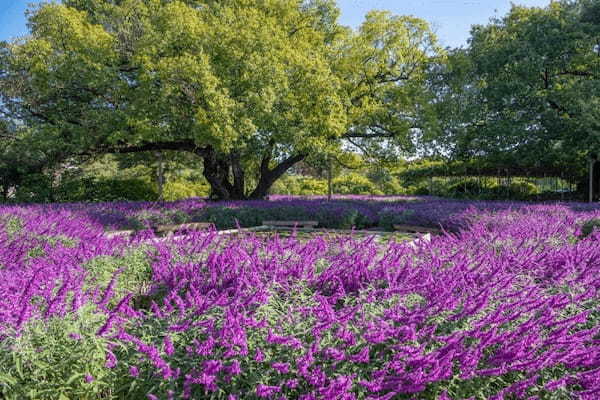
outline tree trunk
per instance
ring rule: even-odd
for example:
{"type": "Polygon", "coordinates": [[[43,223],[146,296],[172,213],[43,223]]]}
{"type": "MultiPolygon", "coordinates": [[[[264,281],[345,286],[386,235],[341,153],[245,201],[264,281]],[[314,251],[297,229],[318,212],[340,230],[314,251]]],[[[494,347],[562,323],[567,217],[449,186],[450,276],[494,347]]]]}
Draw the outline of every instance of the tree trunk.
{"type": "Polygon", "coordinates": [[[596,161],[594,165],[593,172],[593,201],[597,201],[600,200],[600,161],[596,161]]]}
{"type": "Polygon", "coordinates": [[[328,155],[327,160],[327,177],[328,193],[327,197],[328,201],[332,201],[332,194],[333,190],[332,185],[332,175],[333,177],[332,168],[332,162],[330,157],[328,155]]]}
{"type": "MultiPolygon", "coordinates": [[[[580,177],[576,184],[577,197],[581,200],[588,201],[590,182],[589,177],[589,173],[584,176],[580,177]]],[[[593,169],[593,184],[592,201],[596,201],[600,199],[600,162],[596,162],[593,169]]],[[[588,162],[588,168],[589,166],[589,160],[588,162]]]]}
{"type": "Polygon", "coordinates": [[[278,179],[294,165],[306,158],[307,154],[302,154],[289,157],[272,169],[268,168],[271,158],[270,152],[263,157],[260,169],[260,177],[256,188],[249,196],[250,199],[265,199],[268,195],[270,189],[276,180],[278,179]]]}
{"type": "Polygon", "coordinates": [[[241,155],[237,152],[233,152],[228,155],[220,155],[211,148],[203,149],[201,156],[204,161],[204,169],[203,174],[211,186],[211,199],[216,200],[244,200],[248,199],[245,189],[245,172],[241,163],[241,155]],[[233,183],[230,181],[233,177],[233,183]]]}
{"type": "Polygon", "coordinates": [[[242,200],[246,198],[245,185],[245,172],[241,164],[241,155],[237,152],[233,152],[230,154],[231,168],[233,179],[233,189],[231,195],[233,198],[242,200]]]}
{"type": "Polygon", "coordinates": [[[159,202],[164,200],[164,186],[165,182],[164,165],[163,155],[162,152],[156,152],[155,154],[157,158],[157,174],[158,198],[159,202]]]}
{"type": "Polygon", "coordinates": [[[275,143],[270,143],[265,152],[260,167],[258,184],[250,194],[246,196],[245,179],[246,174],[241,163],[241,155],[235,151],[229,154],[218,154],[212,146],[199,147],[191,140],[186,139],[180,141],[148,143],[132,146],[119,146],[98,148],[86,153],[81,153],[80,155],[115,153],[121,154],[168,150],[190,152],[202,158],[204,169],[203,174],[211,188],[210,198],[214,200],[235,200],[262,199],[266,198],[273,183],[294,165],[306,158],[307,154],[301,154],[290,156],[271,169],[272,153],[275,143]]]}
{"type": "Polygon", "coordinates": [[[229,165],[217,156],[216,152],[212,148],[208,148],[202,154],[204,165],[203,175],[207,180],[211,187],[211,199],[218,200],[228,200],[232,199],[232,186],[228,180],[229,176],[229,165]]]}

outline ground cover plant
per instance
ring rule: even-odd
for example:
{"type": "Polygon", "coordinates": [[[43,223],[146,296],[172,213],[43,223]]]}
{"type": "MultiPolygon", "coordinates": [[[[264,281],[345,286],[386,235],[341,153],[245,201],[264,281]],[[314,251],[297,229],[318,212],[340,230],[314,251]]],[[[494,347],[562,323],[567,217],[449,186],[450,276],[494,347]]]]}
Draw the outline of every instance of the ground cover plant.
{"type": "MultiPolygon", "coordinates": [[[[158,224],[174,224],[190,222],[212,222],[219,229],[229,229],[239,227],[252,227],[261,225],[263,220],[318,220],[320,228],[342,229],[361,228],[375,228],[392,231],[394,224],[410,224],[428,227],[443,227],[452,231],[467,226],[468,222],[464,217],[465,211],[516,209],[526,207],[531,203],[519,202],[506,202],[450,200],[433,197],[336,195],[332,201],[325,201],[325,196],[271,196],[270,200],[214,202],[209,202],[200,198],[194,198],[172,202],[125,202],[48,204],[22,206],[29,210],[37,210],[43,212],[67,211],[99,224],[109,230],[130,229],[143,230],[158,224]]],[[[580,210],[586,210],[587,205],[579,203],[573,203],[568,206],[580,210]]]]}
{"type": "Polygon", "coordinates": [[[210,204],[199,200],[175,203],[80,204],[0,208],[0,392],[5,399],[182,399],[522,399],[597,399],[600,395],[600,245],[600,231],[593,227],[600,214],[599,208],[583,204],[537,205],[520,203],[460,202],[429,198],[421,199],[348,197],[328,203],[320,199],[279,198],[271,202],[210,204]],[[369,227],[391,219],[441,226],[448,233],[414,244],[398,241],[380,242],[369,236],[267,236],[250,233],[233,237],[209,230],[155,242],[150,230],[140,230],[133,238],[106,238],[103,230],[125,227],[136,216],[143,225],[152,219],[194,218],[208,209],[243,210],[244,215],[256,210],[334,213],[327,225],[352,211],[369,227]]]}

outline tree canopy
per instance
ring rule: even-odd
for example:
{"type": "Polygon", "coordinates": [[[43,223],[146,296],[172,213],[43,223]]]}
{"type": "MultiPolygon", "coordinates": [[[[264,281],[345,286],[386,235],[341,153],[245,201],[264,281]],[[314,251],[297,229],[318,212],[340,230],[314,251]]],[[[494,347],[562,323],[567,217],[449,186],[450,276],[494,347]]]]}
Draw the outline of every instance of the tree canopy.
{"type": "Polygon", "coordinates": [[[332,0],[213,0],[191,1],[141,0],[66,0],[59,4],[43,4],[29,12],[30,36],[2,45],[0,52],[0,109],[6,121],[19,121],[18,133],[10,139],[20,148],[27,140],[49,163],[73,157],[106,153],[127,153],[162,150],[187,151],[199,156],[215,199],[263,198],[276,179],[310,154],[343,152],[349,142],[366,152],[393,153],[414,150],[413,134],[427,105],[425,73],[440,51],[426,22],[413,17],[395,16],[386,12],[371,12],[357,32],[338,24],[339,11],[332,0]]]}
{"type": "Polygon", "coordinates": [[[57,164],[105,154],[140,154],[129,159],[142,163],[165,151],[196,159],[215,199],[264,198],[275,181],[301,161],[323,166],[361,152],[363,161],[384,161],[387,166],[401,158],[422,157],[481,166],[488,172],[507,169],[521,173],[547,173],[579,180],[584,189],[586,161],[591,154],[600,153],[600,3],[595,0],[562,0],[543,7],[513,6],[508,14],[473,27],[466,48],[441,49],[428,24],[419,18],[394,15],[385,11],[371,11],[356,30],[338,23],[339,10],[334,0],[65,0],[60,3],[43,4],[28,11],[30,35],[0,46],[0,185],[4,190],[21,182],[25,176],[57,164]]]}
{"type": "Polygon", "coordinates": [[[474,157],[485,158],[499,165],[534,170],[546,169],[551,173],[561,169],[568,175],[583,175],[588,154],[600,150],[600,134],[598,122],[598,110],[600,75],[600,17],[600,4],[596,1],[562,1],[552,3],[545,8],[514,6],[505,17],[492,19],[488,25],[473,26],[468,48],[452,50],[446,64],[437,66],[431,73],[430,81],[437,96],[436,107],[440,124],[436,135],[430,135],[428,139],[452,158],[467,160],[474,157]]]}

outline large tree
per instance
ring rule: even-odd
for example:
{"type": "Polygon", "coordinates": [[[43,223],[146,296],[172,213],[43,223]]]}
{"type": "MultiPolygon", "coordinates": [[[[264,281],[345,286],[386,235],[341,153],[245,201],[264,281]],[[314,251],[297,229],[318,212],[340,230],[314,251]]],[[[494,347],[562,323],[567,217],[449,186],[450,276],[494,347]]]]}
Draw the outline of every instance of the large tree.
{"type": "Polygon", "coordinates": [[[202,158],[204,174],[216,199],[264,198],[274,181],[309,154],[337,152],[347,139],[364,150],[368,147],[409,150],[423,93],[424,71],[438,49],[426,23],[412,17],[397,17],[385,12],[372,12],[357,32],[338,25],[338,10],[332,0],[196,0],[178,1],[156,0],[65,0],[60,4],[46,4],[29,12],[30,36],[4,45],[0,54],[0,103],[3,114],[22,122],[33,142],[43,143],[52,160],[80,155],[170,150],[191,152],[202,158]]]}
{"type": "Polygon", "coordinates": [[[455,50],[450,54],[448,63],[433,69],[431,83],[437,95],[435,106],[440,117],[438,134],[427,137],[452,158],[460,159],[481,158],[494,162],[500,167],[518,167],[523,170],[545,170],[553,174],[564,172],[566,176],[578,175],[583,179],[589,154],[600,150],[600,127],[598,121],[600,69],[600,2],[579,0],[554,2],[545,8],[514,6],[506,16],[491,20],[489,24],[473,27],[468,48],[455,50]]]}

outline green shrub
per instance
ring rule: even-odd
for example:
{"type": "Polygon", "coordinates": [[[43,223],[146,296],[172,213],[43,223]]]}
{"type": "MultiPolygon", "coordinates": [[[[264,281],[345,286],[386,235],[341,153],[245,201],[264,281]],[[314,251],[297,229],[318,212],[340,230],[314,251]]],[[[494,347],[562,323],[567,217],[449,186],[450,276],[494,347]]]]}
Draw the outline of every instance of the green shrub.
{"type": "Polygon", "coordinates": [[[0,397],[7,400],[36,399],[90,399],[107,398],[115,378],[115,371],[105,368],[108,345],[106,340],[97,336],[96,332],[104,323],[106,316],[93,311],[95,306],[88,306],[63,318],[53,318],[47,321],[40,319],[29,322],[20,334],[11,335],[0,342],[0,397]]]}
{"type": "Polygon", "coordinates": [[[381,195],[384,193],[378,189],[374,183],[365,176],[355,173],[349,173],[351,174],[346,174],[333,180],[333,184],[334,192],[338,194],[348,194],[371,195],[381,195]]]}
{"type": "Polygon", "coordinates": [[[488,199],[492,200],[497,199],[524,200],[530,200],[539,192],[536,186],[530,182],[516,181],[507,186],[503,185],[495,185],[488,189],[483,194],[482,199],[488,199]]]}
{"type": "Polygon", "coordinates": [[[191,216],[186,212],[181,210],[175,209],[176,210],[171,210],[166,213],[167,214],[169,218],[171,223],[176,224],[180,224],[188,222],[191,220],[191,216]]]}
{"type": "Polygon", "coordinates": [[[422,183],[417,185],[411,186],[411,189],[408,194],[420,196],[427,195],[431,195],[433,194],[430,190],[429,186],[425,183],[422,183]]]}
{"type": "Polygon", "coordinates": [[[396,178],[393,177],[389,180],[384,182],[379,185],[379,190],[383,192],[383,194],[388,195],[400,195],[405,193],[405,188],[402,187],[396,178]]]}
{"type": "Polygon", "coordinates": [[[499,185],[495,183],[487,182],[481,182],[470,179],[452,183],[443,189],[440,193],[447,197],[472,199],[489,200],[507,199],[514,200],[529,200],[539,193],[538,187],[530,182],[517,180],[512,182],[508,185],[499,185]]]}
{"type": "Polygon", "coordinates": [[[214,224],[217,229],[231,229],[236,228],[238,224],[242,227],[249,227],[262,225],[262,220],[269,219],[266,210],[248,207],[235,208],[223,207],[207,207],[192,217],[193,222],[210,222],[214,224]]]}
{"type": "Polygon", "coordinates": [[[366,175],[367,179],[374,184],[377,190],[386,195],[396,195],[401,194],[405,192],[405,188],[403,188],[399,181],[392,173],[388,168],[375,167],[367,170],[366,175]]]}
{"type": "Polygon", "coordinates": [[[300,191],[299,195],[322,195],[326,194],[328,190],[327,183],[325,180],[320,180],[313,178],[304,178],[300,180],[300,191]]]}
{"type": "Polygon", "coordinates": [[[414,214],[414,210],[403,210],[396,208],[387,207],[378,212],[379,227],[387,231],[394,231],[394,225],[406,224],[410,221],[410,217],[414,214]]]}
{"type": "Polygon", "coordinates": [[[151,261],[148,253],[150,248],[146,246],[140,246],[140,247],[128,249],[123,256],[101,256],[93,258],[85,263],[84,266],[88,273],[86,276],[86,286],[89,288],[99,287],[100,288],[107,288],[115,276],[116,278],[116,283],[114,287],[114,302],[118,301],[129,292],[140,293],[144,291],[151,282],[152,274],[152,270],[151,261]],[[116,277],[115,274],[119,271],[120,272],[116,277]]]}
{"type": "MultiPolygon", "coordinates": [[[[350,173],[333,179],[332,184],[334,193],[339,194],[381,195],[385,194],[390,195],[405,194],[406,190],[401,186],[396,178],[391,176],[377,184],[371,180],[366,176],[356,173],[350,173]]],[[[275,182],[271,190],[272,194],[295,195],[325,195],[328,191],[327,181],[324,179],[318,179],[306,176],[290,175],[286,175],[275,182]]]]}
{"type": "Polygon", "coordinates": [[[305,176],[286,175],[275,182],[270,192],[274,194],[293,195],[323,195],[327,193],[327,181],[305,176]]]}
{"type": "Polygon", "coordinates": [[[536,185],[530,182],[522,181],[517,181],[511,183],[509,187],[511,194],[515,194],[515,198],[530,198],[533,196],[537,195],[541,192],[536,185]]]}
{"type": "Polygon", "coordinates": [[[369,219],[354,208],[344,208],[342,212],[337,213],[325,208],[317,208],[310,210],[303,207],[285,206],[264,208],[246,207],[234,207],[236,208],[215,206],[216,207],[208,207],[197,211],[190,219],[194,222],[211,222],[219,229],[227,229],[236,228],[238,225],[242,227],[249,227],[260,226],[264,220],[317,220],[321,228],[349,229],[353,227],[360,228],[366,228],[369,224],[369,219]]]}
{"type": "Polygon", "coordinates": [[[208,184],[203,182],[193,182],[186,180],[176,180],[174,181],[170,181],[166,183],[163,189],[163,198],[167,201],[173,201],[196,197],[207,197],[210,192],[210,188],[208,184]]]}
{"type": "Polygon", "coordinates": [[[581,230],[581,237],[584,238],[588,237],[590,235],[595,231],[596,231],[600,230],[600,219],[596,218],[595,219],[591,219],[587,221],[582,225],[581,230]]]}
{"type": "Polygon", "coordinates": [[[152,201],[157,199],[158,194],[153,185],[148,181],[137,178],[120,179],[112,178],[91,178],[87,177],[63,182],[56,191],[56,200],[63,202],[97,202],[127,200],[132,201],[152,201]]]}
{"type": "Polygon", "coordinates": [[[46,203],[55,201],[53,190],[50,177],[42,174],[32,174],[26,176],[16,190],[14,197],[14,202],[25,203],[46,203]]]}
{"type": "Polygon", "coordinates": [[[363,229],[367,227],[369,221],[365,217],[365,216],[358,211],[359,210],[351,209],[346,212],[342,217],[337,225],[337,226],[331,228],[346,229],[350,229],[354,228],[359,229],[363,229]]]}
{"type": "Polygon", "coordinates": [[[490,187],[473,180],[469,180],[465,181],[461,181],[451,184],[444,190],[444,194],[450,197],[469,198],[474,198],[482,195],[490,190],[490,187]]]}

